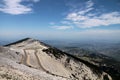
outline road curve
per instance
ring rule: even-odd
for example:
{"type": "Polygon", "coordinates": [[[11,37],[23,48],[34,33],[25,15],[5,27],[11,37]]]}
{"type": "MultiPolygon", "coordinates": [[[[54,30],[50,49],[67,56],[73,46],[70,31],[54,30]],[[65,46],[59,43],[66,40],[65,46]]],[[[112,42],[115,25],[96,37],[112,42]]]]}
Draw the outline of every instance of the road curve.
{"type": "Polygon", "coordinates": [[[36,48],[32,48],[28,49],[23,49],[24,53],[24,57],[22,54],[21,64],[22,63],[28,66],[29,67],[35,68],[34,65],[30,64],[30,54],[27,53],[26,50],[35,50],[35,53],[34,54],[37,60],[39,66],[39,70],[41,67],[42,70],[51,75],[52,75],[64,78],[69,79],[70,79],[70,78],[59,75],[57,75],[47,70],[42,66],[40,58],[38,57],[38,53],[39,53],[37,49],[38,49],[40,48],[34,49],[36,48]]]}

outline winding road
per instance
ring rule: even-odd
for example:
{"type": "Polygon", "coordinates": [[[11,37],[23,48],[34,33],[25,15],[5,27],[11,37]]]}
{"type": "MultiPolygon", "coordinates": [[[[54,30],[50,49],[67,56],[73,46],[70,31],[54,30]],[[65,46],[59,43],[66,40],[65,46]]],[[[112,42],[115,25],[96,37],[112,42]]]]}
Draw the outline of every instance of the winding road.
{"type": "Polygon", "coordinates": [[[23,54],[20,62],[20,63],[32,68],[37,68],[35,66],[30,63],[30,59],[31,59],[30,57],[30,53],[26,51],[29,50],[34,50],[35,51],[34,54],[36,58],[37,62],[39,66],[38,69],[40,69],[51,75],[52,75],[64,78],[69,79],[70,79],[70,78],[63,76],[55,74],[47,70],[42,66],[40,58],[38,57],[40,53],[40,52],[37,50],[41,48],[29,48],[27,49],[23,49],[24,55],[23,54]]]}

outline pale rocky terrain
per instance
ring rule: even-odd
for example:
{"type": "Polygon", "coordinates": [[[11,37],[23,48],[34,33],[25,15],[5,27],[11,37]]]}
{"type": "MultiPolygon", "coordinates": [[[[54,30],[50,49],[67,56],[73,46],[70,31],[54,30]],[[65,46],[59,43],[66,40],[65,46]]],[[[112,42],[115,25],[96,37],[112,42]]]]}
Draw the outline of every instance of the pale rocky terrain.
{"type": "Polygon", "coordinates": [[[31,39],[32,38],[27,38],[20,41],[3,46],[0,47],[0,80],[112,80],[111,76],[107,73],[104,72],[100,70],[96,67],[87,64],[82,61],[81,61],[73,56],[59,50],[43,43],[37,40],[31,39]]]}

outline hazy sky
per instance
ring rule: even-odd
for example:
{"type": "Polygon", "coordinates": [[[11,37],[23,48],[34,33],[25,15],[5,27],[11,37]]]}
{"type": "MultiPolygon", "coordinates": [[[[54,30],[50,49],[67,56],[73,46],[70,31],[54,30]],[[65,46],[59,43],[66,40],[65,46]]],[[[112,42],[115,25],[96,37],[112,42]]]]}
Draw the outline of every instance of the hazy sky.
{"type": "Polygon", "coordinates": [[[31,37],[43,39],[74,39],[72,40],[88,39],[111,40],[119,40],[120,42],[120,0],[0,0],[0,38],[3,39],[9,39],[27,37],[31,37]]]}

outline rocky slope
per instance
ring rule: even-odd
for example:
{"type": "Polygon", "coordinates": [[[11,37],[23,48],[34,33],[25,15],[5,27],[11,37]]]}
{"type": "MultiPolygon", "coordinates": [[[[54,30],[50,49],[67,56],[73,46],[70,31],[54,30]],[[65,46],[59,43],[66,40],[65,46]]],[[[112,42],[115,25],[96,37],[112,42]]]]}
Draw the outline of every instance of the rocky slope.
{"type": "Polygon", "coordinates": [[[12,43],[2,47],[1,45],[0,50],[0,80],[2,79],[3,80],[112,80],[111,76],[107,73],[101,70],[96,66],[89,63],[74,56],[61,51],[55,48],[45,44],[37,40],[31,39],[32,38],[28,38],[12,43]]]}

